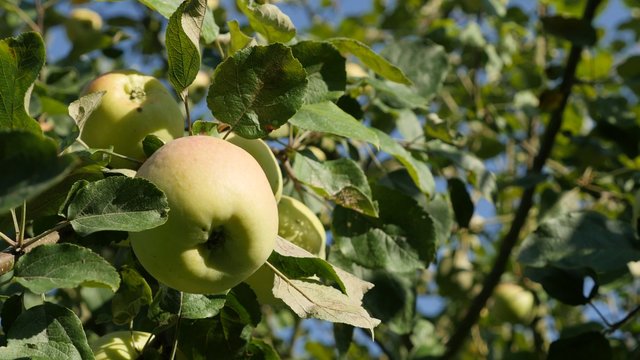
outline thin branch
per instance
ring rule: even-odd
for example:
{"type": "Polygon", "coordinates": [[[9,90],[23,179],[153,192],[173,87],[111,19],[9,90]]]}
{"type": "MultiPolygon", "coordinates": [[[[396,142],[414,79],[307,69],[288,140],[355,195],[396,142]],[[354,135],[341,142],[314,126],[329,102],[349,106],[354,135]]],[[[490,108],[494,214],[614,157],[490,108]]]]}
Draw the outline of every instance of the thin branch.
{"type": "Polygon", "coordinates": [[[39,28],[38,24],[35,23],[27,13],[18,6],[8,2],[2,2],[1,4],[7,11],[14,12],[30,27],[32,31],[36,32],[40,32],[40,28],[39,28]]]}
{"type": "MultiPolygon", "coordinates": [[[[446,345],[446,350],[442,358],[447,359],[455,358],[456,354],[460,351],[471,329],[477,321],[480,313],[485,306],[493,291],[500,281],[502,275],[506,269],[513,249],[520,237],[521,232],[529,216],[529,212],[533,205],[533,198],[536,186],[535,185],[526,189],[523,194],[512,224],[508,232],[502,239],[498,255],[490,272],[485,279],[480,293],[476,296],[462,319],[458,322],[458,326],[446,345]]],[[[562,96],[561,102],[551,115],[549,123],[543,134],[539,151],[527,173],[532,174],[540,174],[548,158],[549,158],[557,136],[562,124],[564,110],[568,102],[575,76],[577,66],[581,56],[582,46],[573,44],[567,62],[562,82],[559,89],[562,96]]],[[[590,24],[594,18],[595,10],[602,0],[588,0],[582,19],[590,24]]]]}
{"type": "Polygon", "coordinates": [[[176,356],[178,345],[178,340],[180,328],[180,324],[182,315],[183,297],[184,292],[180,291],[180,302],[177,316],[178,316],[176,324],[176,332],[174,337],[174,341],[172,351],[170,358],[172,360],[174,360],[176,356]]]}
{"type": "Polygon", "coordinates": [[[6,242],[11,246],[14,246],[14,248],[17,244],[17,242],[16,242],[12,239],[2,232],[0,232],[0,238],[6,242]]]}
{"type": "Polygon", "coordinates": [[[12,216],[12,220],[13,222],[16,239],[18,239],[20,235],[20,228],[16,214],[15,209],[11,209],[10,211],[12,216]]]}
{"type": "Polygon", "coordinates": [[[596,313],[605,324],[609,327],[613,326],[612,325],[604,316],[596,306],[591,302],[588,303],[588,304],[596,313]]]}
{"type": "Polygon", "coordinates": [[[606,333],[612,333],[617,330],[621,327],[627,322],[634,317],[639,313],[640,313],[640,306],[638,306],[635,308],[627,314],[624,318],[619,321],[612,324],[609,327],[606,331],[606,333]]]}
{"type": "MultiPolygon", "coordinates": [[[[22,253],[27,253],[33,249],[41,245],[57,243],[60,239],[60,233],[56,231],[57,232],[52,232],[40,238],[35,241],[26,242],[22,249],[22,253]]],[[[16,259],[15,248],[10,248],[0,253],[0,275],[7,273],[12,270],[16,259]]]]}
{"type": "Polygon", "coordinates": [[[26,212],[27,204],[25,199],[23,203],[21,210],[20,229],[20,231],[17,239],[18,247],[22,247],[23,246],[24,238],[26,230],[26,212]]]}

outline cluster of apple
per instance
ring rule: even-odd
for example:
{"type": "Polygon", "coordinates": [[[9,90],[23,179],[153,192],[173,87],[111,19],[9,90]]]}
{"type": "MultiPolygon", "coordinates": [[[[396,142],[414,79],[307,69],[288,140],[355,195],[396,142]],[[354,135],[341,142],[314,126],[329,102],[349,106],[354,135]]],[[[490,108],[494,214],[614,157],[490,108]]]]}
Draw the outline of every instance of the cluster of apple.
{"type": "MultiPolygon", "coordinates": [[[[165,193],[170,209],[168,220],[162,225],[153,229],[129,234],[130,244],[138,260],[148,273],[165,285],[184,292],[206,294],[224,293],[241,282],[247,282],[254,290],[261,303],[272,304],[280,303],[272,294],[274,272],[265,264],[273,249],[278,235],[324,258],[326,236],[323,225],[314,213],[300,201],[284,195],[282,174],[277,160],[267,143],[259,139],[248,139],[232,134],[224,139],[207,135],[184,136],[184,122],[180,107],[171,94],[158,79],[132,71],[116,71],[99,76],[84,89],[85,94],[104,91],[101,103],[91,114],[84,125],[79,138],[91,148],[111,148],[123,157],[112,157],[110,165],[116,168],[135,169],[143,161],[135,176],[149,180],[165,193]],[[142,142],[147,135],[155,135],[166,143],[145,160],[142,142]]],[[[136,337],[127,332],[121,336],[109,335],[101,343],[119,342],[126,353],[140,344],[136,337]]]]}

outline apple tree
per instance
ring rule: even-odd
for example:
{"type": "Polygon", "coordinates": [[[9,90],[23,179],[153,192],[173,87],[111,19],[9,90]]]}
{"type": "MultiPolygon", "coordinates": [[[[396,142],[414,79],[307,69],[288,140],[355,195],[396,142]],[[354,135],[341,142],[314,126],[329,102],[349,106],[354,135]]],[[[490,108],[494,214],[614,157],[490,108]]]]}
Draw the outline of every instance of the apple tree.
{"type": "Polygon", "coordinates": [[[372,1],[158,0],[91,2],[84,0],[0,0],[0,229],[0,359],[334,359],[567,359],[631,359],[640,357],[640,69],[637,41],[640,37],[640,5],[634,0],[490,0],[372,1]]]}

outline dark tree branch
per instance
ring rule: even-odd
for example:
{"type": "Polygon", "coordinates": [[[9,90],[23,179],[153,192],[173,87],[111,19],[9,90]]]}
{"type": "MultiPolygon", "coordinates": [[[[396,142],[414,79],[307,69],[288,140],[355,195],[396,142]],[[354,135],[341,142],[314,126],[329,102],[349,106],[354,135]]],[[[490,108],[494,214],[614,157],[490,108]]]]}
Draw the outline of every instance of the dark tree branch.
{"type": "Polygon", "coordinates": [[[613,324],[609,325],[609,327],[606,331],[606,333],[612,333],[619,329],[621,327],[627,322],[634,317],[639,313],[640,313],[640,306],[638,306],[635,308],[627,314],[624,318],[617,322],[613,324]]]}
{"type": "MultiPolygon", "coordinates": [[[[511,253],[520,237],[521,230],[524,226],[533,205],[533,198],[535,191],[535,185],[526,189],[522,196],[521,201],[509,230],[502,240],[500,248],[491,271],[486,277],[481,291],[473,300],[469,308],[460,322],[456,330],[447,343],[443,359],[452,359],[462,347],[471,329],[477,321],[480,313],[496,287],[499,283],[502,275],[506,269],[511,253]]],[[[550,120],[542,136],[540,148],[527,174],[540,174],[542,169],[550,155],[557,135],[561,127],[565,108],[575,81],[575,72],[581,56],[582,46],[573,45],[568,58],[562,82],[558,90],[562,97],[559,106],[552,112],[550,120]]],[[[596,9],[602,0],[589,0],[585,8],[582,19],[590,24],[594,17],[596,9]]]]}

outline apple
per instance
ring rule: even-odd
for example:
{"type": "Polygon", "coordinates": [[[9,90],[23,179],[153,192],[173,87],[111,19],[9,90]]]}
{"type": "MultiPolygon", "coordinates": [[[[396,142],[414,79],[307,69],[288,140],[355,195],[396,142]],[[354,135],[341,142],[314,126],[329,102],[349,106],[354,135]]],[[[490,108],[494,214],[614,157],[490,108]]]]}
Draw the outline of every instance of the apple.
{"type": "Polygon", "coordinates": [[[145,345],[152,335],[151,333],[136,331],[117,331],[101,337],[91,344],[91,348],[94,354],[96,360],[129,360],[136,359],[141,355],[145,345]]]}
{"type": "Polygon", "coordinates": [[[501,283],[496,288],[492,298],[492,302],[489,307],[489,318],[498,323],[515,323],[528,324],[533,320],[535,304],[535,297],[531,292],[516,284],[510,283],[501,283]]]}
{"type": "Polygon", "coordinates": [[[166,194],[170,209],[168,220],[161,226],[140,232],[130,232],[129,238],[133,251],[144,268],[159,281],[175,289],[189,293],[212,294],[223,293],[243,281],[264,264],[274,248],[278,229],[278,208],[267,177],[258,163],[248,152],[230,142],[210,136],[188,136],[171,141],[155,152],[139,169],[136,176],[150,180],[166,194]]]}
{"type": "MultiPolygon", "coordinates": [[[[142,161],[146,158],[142,146],[143,139],[151,133],[166,142],[182,136],[184,132],[184,119],[179,105],[171,94],[159,80],[132,70],[123,70],[103,74],[89,83],[83,91],[82,95],[100,91],[106,91],[101,103],[91,114],[87,120],[79,138],[92,148],[106,148],[113,147],[114,152],[142,161]]],[[[111,167],[135,169],[139,163],[112,156],[110,163],[111,167]]]]}
{"type": "Polygon", "coordinates": [[[71,11],[64,24],[67,36],[72,44],[87,50],[94,47],[96,39],[101,36],[101,30],[103,25],[103,21],[100,15],[96,12],[87,8],[76,8],[71,11]]]}
{"type": "MultiPolygon", "coordinates": [[[[283,196],[278,204],[278,212],[279,222],[278,235],[288,240],[315,255],[321,258],[325,259],[326,233],[320,220],[305,204],[294,198],[287,196],[283,196]]],[[[245,281],[252,288],[261,304],[277,305],[283,302],[279,299],[275,298],[272,291],[275,275],[272,269],[266,265],[264,265],[245,281]]]]}
{"type": "Polygon", "coordinates": [[[252,155],[261,166],[268,179],[273,193],[277,201],[279,201],[282,195],[283,185],[283,178],[279,164],[275,156],[267,143],[260,139],[247,139],[232,133],[226,138],[229,142],[240,147],[252,155]]]}
{"type": "Polygon", "coordinates": [[[449,297],[457,298],[468,297],[474,283],[474,275],[473,266],[468,257],[466,251],[457,251],[452,254],[448,252],[444,253],[442,259],[439,261],[436,274],[436,280],[440,294],[449,297]]]}

